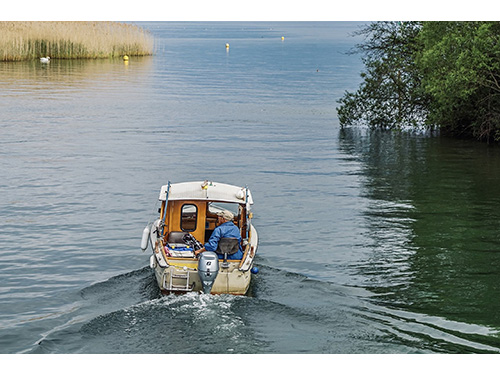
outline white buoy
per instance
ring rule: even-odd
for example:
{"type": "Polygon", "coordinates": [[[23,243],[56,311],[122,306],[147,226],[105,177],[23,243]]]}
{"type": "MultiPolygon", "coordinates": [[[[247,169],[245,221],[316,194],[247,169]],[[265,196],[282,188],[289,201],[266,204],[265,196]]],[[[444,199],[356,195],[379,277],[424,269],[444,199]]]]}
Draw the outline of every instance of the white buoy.
{"type": "Polygon", "coordinates": [[[147,249],[148,245],[148,241],[150,233],[150,229],[149,226],[146,226],[143,231],[143,233],[141,243],[141,248],[144,252],[147,249]]]}

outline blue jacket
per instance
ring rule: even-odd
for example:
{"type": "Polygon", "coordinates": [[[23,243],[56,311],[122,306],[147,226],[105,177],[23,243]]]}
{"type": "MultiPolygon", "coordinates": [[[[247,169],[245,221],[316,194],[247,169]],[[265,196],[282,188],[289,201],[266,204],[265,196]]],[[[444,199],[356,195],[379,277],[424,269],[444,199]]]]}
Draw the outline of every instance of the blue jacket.
{"type": "MultiPolygon", "coordinates": [[[[211,251],[215,252],[217,249],[219,241],[222,238],[232,237],[233,238],[238,238],[239,242],[239,250],[234,254],[227,256],[227,259],[242,259],[243,255],[241,244],[241,238],[240,231],[234,223],[230,222],[226,222],[216,227],[208,241],[204,246],[207,251],[211,251]]],[[[217,254],[221,260],[225,257],[221,254],[217,254]]]]}

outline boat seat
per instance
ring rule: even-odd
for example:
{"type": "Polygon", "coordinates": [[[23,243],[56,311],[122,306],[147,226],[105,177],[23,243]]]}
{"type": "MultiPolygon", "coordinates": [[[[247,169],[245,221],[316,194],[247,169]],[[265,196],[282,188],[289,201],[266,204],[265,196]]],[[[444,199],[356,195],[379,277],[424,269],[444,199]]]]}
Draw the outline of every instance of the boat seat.
{"type": "Polygon", "coordinates": [[[239,249],[239,242],[238,238],[232,238],[226,237],[228,238],[222,238],[219,240],[218,247],[216,251],[216,253],[222,254],[226,254],[231,255],[237,253],[239,249]]]}
{"type": "Polygon", "coordinates": [[[187,232],[177,231],[173,231],[169,233],[167,239],[167,243],[184,243],[185,241],[183,239],[187,232]]]}

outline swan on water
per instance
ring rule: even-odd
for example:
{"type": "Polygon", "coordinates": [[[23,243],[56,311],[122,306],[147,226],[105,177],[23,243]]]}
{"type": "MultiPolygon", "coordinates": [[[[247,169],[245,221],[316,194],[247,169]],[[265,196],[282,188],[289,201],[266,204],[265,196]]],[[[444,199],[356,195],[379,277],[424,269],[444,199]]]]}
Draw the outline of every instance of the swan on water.
{"type": "Polygon", "coordinates": [[[46,56],[48,57],[42,57],[40,58],[40,62],[44,63],[48,63],[50,61],[50,57],[46,56]]]}

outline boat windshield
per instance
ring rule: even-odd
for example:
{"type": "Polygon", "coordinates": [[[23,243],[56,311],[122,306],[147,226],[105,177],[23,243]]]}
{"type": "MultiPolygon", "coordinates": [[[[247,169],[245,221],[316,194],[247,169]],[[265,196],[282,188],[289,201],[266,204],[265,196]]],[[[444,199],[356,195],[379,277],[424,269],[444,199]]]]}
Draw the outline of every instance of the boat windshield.
{"type": "Polygon", "coordinates": [[[208,205],[208,212],[215,215],[222,211],[226,210],[231,212],[233,213],[235,217],[237,217],[239,212],[239,205],[235,203],[217,202],[210,202],[208,205]]]}

